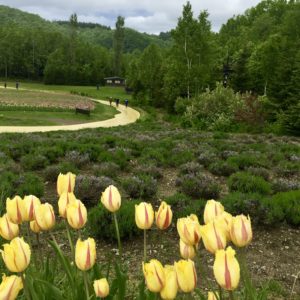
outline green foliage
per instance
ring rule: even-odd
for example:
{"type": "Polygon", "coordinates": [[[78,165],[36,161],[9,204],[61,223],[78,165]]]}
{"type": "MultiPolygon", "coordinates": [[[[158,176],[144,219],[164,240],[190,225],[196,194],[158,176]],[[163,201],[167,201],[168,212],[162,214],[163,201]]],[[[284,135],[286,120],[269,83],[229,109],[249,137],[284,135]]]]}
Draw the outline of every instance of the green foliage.
{"type": "Polygon", "coordinates": [[[230,162],[218,160],[218,161],[215,162],[209,165],[209,170],[212,174],[220,176],[229,176],[234,173],[238,171],[239,169],[237,164],[230,162]]]}
{"type": "MultiPolygon", "coordinates": [[[[89,210],[88,217],[88,225],[92,236],[99,239],[116,240],[116,235],[115,228],[112,217],[112,213],[108,211],[101,204],[89,210]]],[[[119,226],[120,234],[121,239],[127,239],[140,234],[142,231],[137,228],[135,221],[135,205],[141,201],[135,201],[131,200],[129,201],[123,201],[120,209],[117,213],[117,217],[119,226]]]]}
{"type": "Polygon", "coordinates": [[[27,154],[21,158],[21,165],[24,169],[25,170],[37,170],[45,168],[49,163],[46,157],[40,154],[27,154]]]}
{"type": "Polygon", "coordinates": [[[240,170],[245,170],[250,167],[263,167],[268,166],[269,163],[266,157],[262,155],[258,154],[248,153],[242,153],[235,156],[229,157],[227,160],[228,163],[232,164],[236,164],[240,170]]]}
{"type": "Polygon", "coordinates": [[[228,186],[230,191],[238,191],[244,193],[253,193],[266,194],[270,194],[271,192],[271,185],[261,177],[257,176],[255,176],[247,172],[239,172],[230,176],[228,180],[228,186]]]}

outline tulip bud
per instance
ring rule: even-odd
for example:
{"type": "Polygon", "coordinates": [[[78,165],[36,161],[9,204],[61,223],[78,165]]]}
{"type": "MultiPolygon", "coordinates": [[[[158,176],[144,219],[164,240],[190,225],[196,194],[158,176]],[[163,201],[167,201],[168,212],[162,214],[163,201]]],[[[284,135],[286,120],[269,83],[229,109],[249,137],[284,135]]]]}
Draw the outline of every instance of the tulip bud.
{"type": "Polygon", "coordinates": [[[181,260],[177,262],[174,263],[175,268],[177,277],[177,281],[179,289],[184,292],[187,293],[191,292],[195,289],[197,282],[197,276],[195,266],[193,261],[189,259],[187,260],[181,260]]]}
{"type": "Polygon", "coordinates": [[[161,298],[164,299],[171,300],[176,298],[177,293],[178,289],[176,273],[174,266],[172,266],[166,265],[164,269],[165,275],[165,283],[163,288],[160,293],[161,298]]]}
{"type": "Polygon", "coordinates": [[[86,224],[87,220],[87,210],[83,203],[79,200],[76,200],[76,201],[72,203],[67,206],[67,210],[66,215],[67,213],[67,219],[70,226],[75,229],[80,229],[86,224]]]}
{"type": "Polygon", "coordinates": [[[54,212],[53,207],[51,204],[47,203],[37,206],[35,210],[35,220],[38,226],[43,230],[49,230],[53,228],[55,224],[55,216],[54,212]]]}
{"type": "Polygon", "coordinates": [[[36,233],[40,233],[42,230],[39,226],[36,221],[31,221],[30,223],[30,227],[33,232],[36,233]]]}
{"type": "Polygon", "coordinates": [[[14,275],[9,276],[3,275],[2,277],[2,281],[0,287],[0,299],[7,300],[15,300],[17,297],[21,289],[23,289],[23,285],[21,277],[14,275]]]}
{"type": "Polygon", "coordinates": [[[110,186],[106,188],[104,192],[102,193],[101,200],[102,204],[104,205],[106,209],[113,213],[114,212],[115,212],[120,209],[121,203],[121,196],[118,190],[115,186],[111,185],[110,186]]]}
{"type": "Polygon", "coordinates": [[[7,268],[12,272],[20,273],[24,271],[28,266],[30,262],[31,252],[29,245],[25,242],[24,242],[23,238],[16,237],[8,244],[3,244],[4,250],[1,250],[2,257],[4,261],[7,268]]]}
{"type": "Polygon", "coordinates": [[[251,242],[252,238],[252,234],[251,221],[249,215],[247,219],[247,217],[243,215],[238,215],[240,216],[233,217],[232,220],[231,228],[230,233],[231,239],[234,244],[239,247],[243,247],[247,245],[251,242]]]}
{"type": "Polygon", "coordinates": [[[233,218],[231,214],[225,211],[224,210],[223,214],[222,214],[216,218],[217,220],[222,219],[223,219],[225,223],[224,224],[224,228],[226,228],[226,233],[227,241],[231,241],[230,230],[231,230],[232,218],[233,218]]]}
{"type": "Polygon", "coordinates": [[[96,258],[96,247],[95,240],[92,238],[87,238],[89,239],[83,241],[80,239],[77,240],[75,251],[75,261],[78,268],[83,271],[86,271],[90,269],[94,266],[96,258]]]}
{"type": "Polygon", "coordinates": [[[59,210],[59,214],[62,218],[66,218],[66,210],[68,205],[75,202],[77,200],[74,194],[73,193],[69,193],[65,192],[63,193],[62,193],[59,199],[58,204],[59,210]]]}
{"type": "Polygon", "coordinates": [[[108,296],[109,294],[109,286],[108,282],[106,278],[101,278],[103,279],[95,280],[93,286],[94,286],[94,290],[96,295],[96,297],[104,298],[108,296]]]}
{"type": "Polygon", "coordinates": [[[64,174],[60,173],[57,179],[57,192],[60,197],[63,192],[72,193],[74,192],[74,191],[76,175],[70,172],[66,173],[68,174],[64,174]]]}
{"type": "Polygon", "coordinates": [[[185,244],[180,238],[180,253],[182,258],[187,259],[193,259],[195,257],[196,253],[194,246],[189,245],[185,244]]]}
{"type": "Polygon", "coordinates": [[[219,296],[218,292],[208,292],[208,300],[219,300],[220,299],[219,296]]]}
{"type": "Polygon", "coordinates": [[[6,213],[4,216],[0,218],[0,233],[1,237],[7,240],[11,240],[19,235],[19,227],[18,225],[11,222],[6,213]]]}
{"type": "Polygon", "coordinates": [[[162,230],[165,229],[169,227],[172,221],[172,217],[173,215],[172,211],[170,207],[166,202],[162,201],[160,206],[157,212],[155,212],[156,222],[157,227],[162,230]]]}
{"type": "Polygon", "coordinates": [[[181,240],[186,244],[191,246],[195,245],[199,242],[201,237],[200,232],[200,225],[198,219],[196,215],[193,214],[185,218],[179,218],[177,221],[177,229],[181,240]]]}
{"type": "Polygon", "coordinates": [[[224,249],[226,246],[227,241],[226,236],[226,228],[222,227],[224,220],[222,223],[219,221],[215,220],[206,225],[202,225],[200,230],[203,242],[206,249],[208,251],[213,254],[219,249],[224,249]]]}
{"type": "Polygon", "coordinates": [[[135,219],[137,227],[141,229],[150,229],[153,223],[154,219],[154,212],[151,204],[149,203],[143,202],[138,205],[135,205],[135,219]]]}
{"type": "Polygon", "coordinates": [[[25,218],[26,211],[25,210],[25,204],[23,200],[19,196],[15,196],[13,199],[7,198],[6,203],[6,208],[7,214],[9,218],[11,221],[12,222],[16,224],[21,224],[22,222],[25,218]]]}
{"type": "Polygon", "coordinates": [[[26,196],[24,197],[25,209],[25,214],[23,222],[24,221],[33,221],[35,217],[35,211],[36,207],[40,205],[41,203],[41,201],[36,197],[32,195],[28,196],[26,196]]]}
{"type": "Polygon", "coordinates": [[[239,283],[240,277],[240,269],[239,264],[235,256],[235,252],[230,246],[225,250],[223,249],[216,252],[215,260],[213,268],[214,275],[219,285],[223,288],[227,290],[232,290],[236,289],[239,283]]]}
{"type": "Polygon", "coordinates": [[[147,287],[152,292],[160,292],[163,288],[165,284],[165,276],[164,269],[162,265],[158,260],[154,259],[153,259],[148,263],[142,263],[143,271],[147,287]]]}
{"type": "Polygon", "coordinates": [[[222,204],[221,203],[214,200],[208,200],[205,207],[204,212],[204,221],[206,225],[224,212],[224,208],[222,204]]]}

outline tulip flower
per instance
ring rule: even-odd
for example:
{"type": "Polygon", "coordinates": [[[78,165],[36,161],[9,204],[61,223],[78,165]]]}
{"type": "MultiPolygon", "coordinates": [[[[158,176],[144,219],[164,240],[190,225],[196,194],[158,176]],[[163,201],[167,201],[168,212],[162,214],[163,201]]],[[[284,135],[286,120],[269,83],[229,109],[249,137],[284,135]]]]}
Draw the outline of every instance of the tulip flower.
{"type": "Polygon", "coordinates": [[[235,256],[235,252],[230,246],[225,250],[223,249],[216,252],[215,260],[213,268],[215,278],[220,286],[225,289],[230,291],[236,289],[239,283],[240,277],[240,269],[239,264],[235,256]]]}
{"type": "Polygon", "coordinates": [[[180,253],[182,258],[187,259],[192,259],[194,258],[196,254],[195,247],[190,245],[185,244],[180,238],[180,253]]]}
{"type": "Polygon", "coordinates": [[[185,218],[179,218],[177,221],[177,229],[181,240],[186,244],[191,246],[195,245],[199,242],[201,237],[200,232],[200,225],[198,219],[196,215],[193,214],[185,218]]]}
{"type": "Polygon", "coordinates": [[[55,216],[53,208],[51,204],[47,203],[43,204],[42,204],[36,207],[35,212],[35,220],[38,226],[43,230],[49,230],[54,227],[55,223],[55,216]]]}
{"type": "Polygon", "coordinates": [[[204,212],[204,221],[206,225],[224,212],[224,208],[222,204],[221,203],[214,200],[208,200],[205,207],[204,212]]]}
{"type": "Polygon", "coordinates": [[[189,259],[187,260],[181,260],[177,262],[174,263],[177,279],[178,286],[180,290],[186,293],[192,292],[195,288],[197,283],[197,276],[195,266],[193,261],[189,259]]]}
{"type": "Polygon", "coordinates": [[[109,294],[109,286],[108,282],[106,278],[101,278],[103,279],[95,280],[93,286],[94,286],[94,290],[96,295],[96,297],[104,298],[108,296],[109,294]]]}
{"type": "Polygon", "coordinates": [[[0,218],[0,233],[1,237],[7,240],[11,240],[19,235],[19,226],[16,224],[11,222],[6,213],[4,216],[0,218]]]}
{"type": "Polygon", "coordinates": [[[166,265],[164,269],[165,275],[165,284],[163,288],[160,293],[161,298],[164,299],[171,300],[176,298],[177,293],[178,289],[176,273],[174,266],[172,266],[166,265]]]}
{"type": "Polygon", "coordinates": [[[231,237],[230,233],[232,221],[232,217],[233,218],[231,214],[225,211],[222,214],[216,218],[216,220],[220,220],[223,219],[225,223],[223,224],[225,225],[223,225],[226,230],[226,233],[227,241],[231,241],[231,237]]]}
{"type": "Polygon", "coordinates": [[[216,292],[208,292],[208,300],[219,300],[219,294],[216,292]]]}
{"type": "Polygon", "coordinates": [[[8,244],[3,244],[4,250],[1,250],[2,257],[7,268],[12,272],[20,273],[24,271],[28,266],[30,262],[31,252],[29,245],[25,242],[24,242],[23,238],[16,237],[8,244]]]}
{"type": "Polygon", "coordinates": [[[135,205],[135,218],[136,224],[138,228],[146,230],[146,229],[150,229],[153,223],[154,219],[154,212],[151,204],[149,203],[143,202],[138,205],[135,205]]]}
{"type": "Polygon", "coordinates": [[[156,224],[158,228],[163,230],[169,227],[172,221],[172,217],[173,215],[172,211],[170,207],[166,202],[162,201],[160,206],[157,212],[155,212],[156,224]]]}
{"type": "Polygon", "coordinates": [[[148,289],[152,292],[160,292],[163,288],[165,284],[165,274],[164,269],[162,265],[159,261],[155,259],[151,259],[149,263],[145,263],[143,262],[142,266],[145,279],[148,289]]]}
{"type": "Polygon", "coordinates": [[[74,191],[76,176],[76,175],[70,172],[66,173],[68,174],[64,174],[60,173],[57,179],[57,192],[60,197],[64,192],[70,193],[73,193],[74,191]]]}
{"type": "Polygon", "coordinates": [[[240,215],[233,218],[232,217],[232,221],[230,233],[231,239],[234,244],[239,247],[243,247],[247,245],[251,242],[252,238],[252,234],[251,221],[249,215],[247,219],[247,217],[243,215],[240,215]]]}
{"type": "Polygon", "coordinates": [[[6,203],[6,208],[7,214],[9,218],[11,221],[12,222],[16,224],[21,224],[25,218],[26,212],[25,207],[25,203],[21,197],[17,196],[16,195],[13,199],[7,198],[6,203]]]}
{"type": "Polygon", "coordinates": [[[23,222],[24,221],[33,221],[35,217],[35,211],[36,207],[40,205],[41,203],[41,202],[36,196],[30,195],[31,196],[26,196],[24,197],[25,209],[25,214],[23,222]]]}
{"type": "Polygon", "coordinates": [[[94,266],[96,258],[96,247],[95,240],[92,238],[87,238],[89,239],[83,241],[80,239],[77,240],[75,251],[75,261],[78,268],[83,271],[86,271],[90,269],[94,266]]]}
{"type": "Polygon", "coordinates": [[[87,220],[87,210],[83,203],[79,200],[76,200],[76,201],[72,203],[67,206],[67,210],[66,215],[67,213],[67,219],[70,226],[75,229],[80,229],[86,224],[87,220]]]}
{"type": "Polygon", "coordinates": [[[62,193],[58,201],[59,213],[59,214],[62,218],[66,218],[66,210],[68,205],[75,202],[77,200],[75,196],[72,192],[70,193],[65,192],[63,193],[62,193]]]}
{"type": "Polygon", "coordinates": [[[205,225],[201,226],[200,232],[201,232],[202,239],[205,247],[209,252],[213,254],[219,249],[224,249],[226,246],[227,241],[226,234],[226,228],[223,227],[224,223],[219,222],[215,220],[205,225]]]}
{"type": "Polygon", "coordinates": [[[115,186],[111,185],[109,186],[108,186],[102,194],[101,199],[102,204],[104,205],[106,209],[113,213],[114,212],[118,211],[121,205],[121,196],[118,190],[115,186]]]}
{"type": "Polygon", "coordinates": [[[2,277],[2,281],[0,285],[0,299],[3,300],[15,300],[17,297],[21,289],[23,289],[23,285],[21,277],[14,275],[9,276],[3,275],[2,277]]]}
{"type": "Polygon", "coordinates": [[[40,233],[42,230],[39,226],[36,221],[31,221],[30,224],[30,229],[35,233],[40,233]]]}

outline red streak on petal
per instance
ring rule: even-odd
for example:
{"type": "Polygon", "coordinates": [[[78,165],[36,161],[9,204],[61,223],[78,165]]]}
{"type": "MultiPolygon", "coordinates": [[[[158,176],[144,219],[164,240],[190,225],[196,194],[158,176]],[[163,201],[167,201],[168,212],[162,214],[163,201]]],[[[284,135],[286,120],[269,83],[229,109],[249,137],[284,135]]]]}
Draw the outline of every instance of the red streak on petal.
{"type": "Polygon", "coordinates": [[[188,241],[189,239],[190,241],[190,234],[187,228],[186,224],[184,224],[184,235],[188,241]]]}
{"type": "Polygon", "coordinates": [[[69,176],[68,180],[69,178],[68,183],[68,192],[71,193],[72,191],[71,178],[71,174],[69,174],[69,176]]]}
{"type": "Polygon", "coordinates": [[[28,260],[24,250],[22,246],[22,244],[20,240],[19,241],[20,247],[24,256],[25,261],[26,265],[28,264],[28,260]]]}
{"type": "Polygon", "coordinates": [[[17,279],[18,278],[15,278],[12,284],[9,289],[8,293],[4,299],[5,300],[10,300],[14,285],[17,279]]]}
{"type": "Polygon", "coordinates": [[[231,277],[230,272],[228,268],[227,258],[227,254],[225,252],[225,283],[226,289],[230,289],[231,287],[231,277]]]}
{"type": "Polygon", "coordinates": [[[88,246],[86,260],[85,268],[88,269],[89,269],[91,265],[90,248],[89,244],[88,242],[88,246]]]}
{"type": "Polygon", "coordinates": [[[154,264],[155,273],[157,277],[159,283],[162,288],[164,284],[163,283],[162,279],[160,278],[155,265],[154,264]]]}
{"type": "Polygon", "coordinates": [[[218,249],[224,249],[224,247],[220,238],[215,227],[215,223],[213,222],[214,231],[217,242],[217,245],[218,249]]]}
{"type": "Polygon", "coordinates": [[[102,293],[98,285],[97,294],[98,297],[103,297],[104,295],[104,293],[102,293]]]}
{"type": "Polygon", "coordinates": [[[82,217],[81,207],[79,203],[78,210],[79,218],[79,222],[80,226],[84,224],[83,215],[82,217]]]}
{"type": "Polygon", "coordinates": [[[22,222],[22,217],[19,209],[18,202],[19,201],[16,201],[17,211],[17,222],[20,223],[22,222]]]}
{"type": "Polygon", "coordinates": [[[242,240],[246,242],[248,241],[248,235],[245,224],[243,218],[241,219],[242,221],[242,230],[241,228],[242,232],[242,240]]]}
{"type": "Polygon", "coordinates": [[[112,198],[112,194],[111,187],[109,189],[109,207],[113,208],[112,198]]]}
{"type": "Polygon", "coordinates": [[[215,204],[215,216],[219,215],[218,214],[218,210],[216,202],[215,204]]]}
{"type": "Polygon", "coordinates": [[[29,212],[29,219],[31,220],[34,216],[34,210],[33,199],[33,195],[31,198],[31,202],[29,212]]]}
{"type": "Polygon", "coordinates": [[[145,216],[145,225],[148,226],[149,222],[149,218],[147,209],[146,204],[144,204],[145,216]]]}
{"type": "Polygon", "coordinates": [[[163,227],[163,229],[166,229],[169,225],[169,218],[170,220],[169,213],[169,208],[167,208],[167,211],[164,224],[163,227]]]}
{"type": "Polygon", "coordinates": [[[198,243],[200,239],[200,237],[197,233],[195,229],[194,231],[194,239],[195,243],[198,243]]]}
{"type": "Polygon", "coordinates": [[[6,222],[9,235],[10,240],[13,236],[13,233],[10,226],[9,222],[7,218],[7,215],[5,219],[6,219],[6,222]]]}

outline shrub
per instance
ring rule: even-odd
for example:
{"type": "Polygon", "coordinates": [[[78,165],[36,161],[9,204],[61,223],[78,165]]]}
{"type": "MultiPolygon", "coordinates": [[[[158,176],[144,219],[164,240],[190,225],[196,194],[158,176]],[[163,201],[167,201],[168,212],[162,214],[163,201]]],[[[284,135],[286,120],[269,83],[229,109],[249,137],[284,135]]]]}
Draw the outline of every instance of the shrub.
{"type": "MultiPolygon", "coordinates": [[[[104,208],[102,204],[100,204],[89,210],[88,217],[88,224],[89,230],[92,236],[96,238],[101,239],[116,240],[116,233],[114,224],[112,214],[104,208]]],[[[141,201],[135,201],[131,200],[129,201],[123,201],[119,211],[117,212],[117,216],[119,227],[120,235],[121,239],[126,239],[131,238],[142,233],[142,230],[138,229],[135,222],[135,205],[141,201]]]]}
{"type": "Polygon", "coordinates": [[[207,152],[209,151],[201,153],[198,157],[198,162],[205,167],[207,167],[217,159],[217,155],[215,153],[211,152],[207,152]]]}
{"type": "Polygon", "coordinates": [[[112,184],[115,185],[114,181],[108,177],[104,177],[104,176],[99,177],[88,175],[78,175],[76,178],[75,190],[74,192],[77,198],[81,200],[82,200],[85,205],[89,207],[96,205],[101,197],[102,193],[108,186],[112,184]]]}
{"type": "Polygon", "coordinates": [[[90,162],[89,154],[87,153],[81,153],[77,151],[69,151],[71,152],[67,152],[65,156],[66,161],[67,161],[74,165],[78,168],[80,168],[86,165],[90,162]]]}
{"type": "Polygon", "coordinates": [[[263,167],[268,165],[268,161],[267,160],[264,156],[259,155],[255,155],[251,153],[245,153],[230,157],[226,160],[230,163],[233,163],[237,165],[240,168],[238,169],[244,170],[250,167],[263,167]]]}
{"type": "Polygon", "coordinates": [[[93,167],[93,171],[94,175],[99,176],[108,176],[113,178],[117,176],[120,171],[120,169],[119,165],[113,162],[104,162],[96,166],[95,164],[93,167]]]}
{"type": "Polygon", "coordinates": [[[299,173],[300,167],[300,162],[299,162],[281,161],[276,168],[276,173],[280,176],[289,176],[296,175],[299,173]]]}
{"type": "Polygon", "coordinates": [[[180,170],[179,168],[180,174],[196,174],[200,172],[201,171],[203,171],[203,167],[198,163],[194,161],[193,161],[186,163],[180,166],[180,170]]]}
{"type": "Polygon", "coordinates": [[[160,147],[158,148],[146,148],[142,153],[140,160],[142,164],[147,164],[149,163],[156,166],[160,167],[166,164],[166,156],[169,154],[167,154],[165,149],[160,147]]]}
{"type": "Polygon", "coordinates": [[[62,172],[59,167],[58,165],[51,165],[46,168],[43,173],[44,175],[45,180],[52,182],[56,182],[57,180],[57,178],[60,172],[62,172]]]}
{"type": "Polygon", "coordinates": [[[153,177],[146,175],[137,175],[139,176],[135,176],[125,179],[122,183],[123,187],[128,195],[133,198],[138,199],[138,198],[147,199],[153,198],[156,195],[157,191],[157,182],[153,177]]]}
{"type": "Polygon", "coordinates": [[[253,175],[262,177],[263,178],[267,181],[269,181],[270,177],[270,173],[267,169],[260,167],[250,167],[247,169],[247,173],[248,172],[253,175]]]}
{"type": "Polygon", "coordinates": [[[184,163],[186,163],[193,160],[194,159],[194,155],[193,152],[187,149],[182,149],[174,148],[171,152],[169,156],[167,156],[167,162],[169,166],[174,167],[178,166],[184,163]]]}
{"type": "Polygon", "coordinates": [[[212,174],[220,176],[229,176],[239,170],[238,166],[234,163],[229,162],[225,161],[217,161],[209,165],[209,170],[212,174]]]}
{"type": "Polygon", "coordinates": [[[163,176],[162,170],[156,166],[154,165],[139,165],[135,168],[134,172],[135,174],[140,175],[147,175],[152,177],[158,180],[159,178],[160,180],[163,176]]]}
{"type": "Polygon", "coordinates": [[[296,180],[292,180],[283,178],[279,178],[275,180],[274,181],[272,184],[272,190],[275,192],[286,192],[288,191],[300,189],[300,182],[296,180]]]}
{"type": "Polygon", "coordinates": [[[39,153],[47,158],[50,163],[56,163],[59,159],[60,158],[64,156],[64,151],[61,147],[57,146],[52,146],[54,147],[49,147],[41,149],[39,152],[39,153]]]}
{"type": "Polygon", "coordinates": [[[191,197],[196,198],[210,199],[219,197],[220,187],[216,181],[210,176],[203,174],[197,173],[199,174],[186,174],[178,177],[176,181],[176,185],[179,186],[179,191],[180,191],[191,197]]]}
{"type": "Polygon", "coordinates": [[[38,154],[27,154],[21,158],[21,166],[26,170],[37,170],[45,168],[48,164],[49,163],[46,157],[42,155],[38,154]]]}
{"type": "Polygon", "coordinates": [[[236,191],[244,193],[255,193],[266,194],[270,194],[271,190],[271,185],[261,177],[257,176],[255,176],[247,172],[239,172],[230,176],[228,180],[228,184],[230,191],[236,191]]]}
{"type": "Polygon", "coordinates": [[[131,158],[123,149],[117,148],[112,151],[101,151],[99,155],[97,161],[102,163],[103,162],[112,162],[117,164],[123,170],[127,167],[128,163],[129,162],[131,158]]]}

